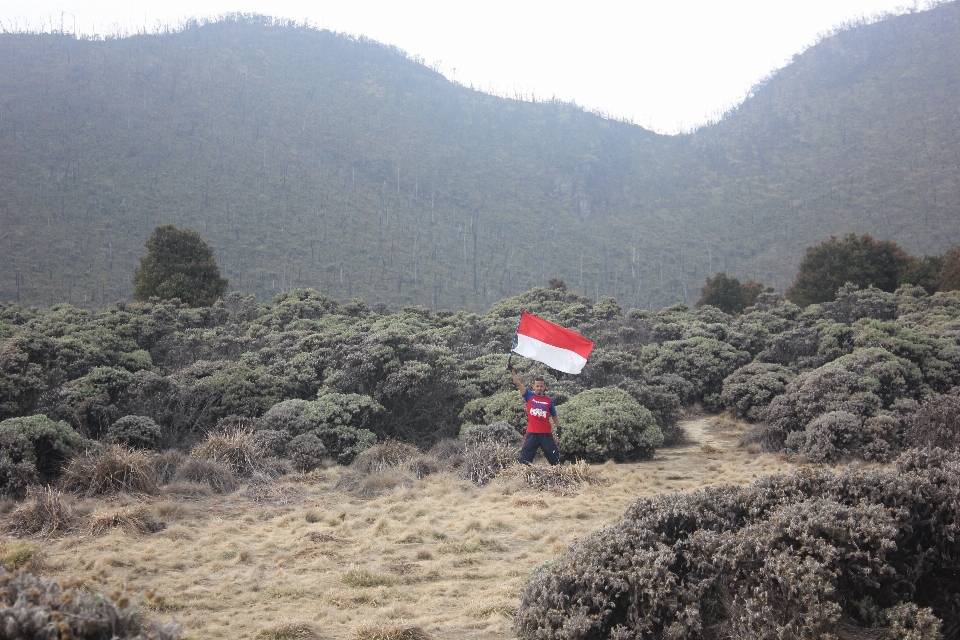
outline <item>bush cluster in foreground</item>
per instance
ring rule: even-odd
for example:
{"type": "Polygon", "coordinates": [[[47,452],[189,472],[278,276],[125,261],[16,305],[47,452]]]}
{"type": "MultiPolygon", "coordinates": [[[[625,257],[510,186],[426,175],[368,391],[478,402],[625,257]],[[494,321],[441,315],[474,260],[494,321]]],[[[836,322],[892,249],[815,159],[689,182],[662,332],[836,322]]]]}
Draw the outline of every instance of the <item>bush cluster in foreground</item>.
{"type": "Polygon", "coordinates": [[[0,636],[13,639],[34,640],[69,638],[80,640],[174,640],[181,636],[179,627],[172,623],[164,625],[143,620],[139,612],[139,607],[124,593],[101,595],[82,582],[73,582],[43,578],[26,571],[13,573],[0,565],[0,636]]]}
{"type": "Polygon", "coordinates": [[[576,542],[557,561],[538,571],[524,588],[515,624],[519,637],[540,640],[675,638],[782,638],[865,637],[932,640],[960,623],[960,541],[955,532],[960,506],[955,496],[960,480],[960,454],[939,449],[911,450],[898,457],[896,470],[831,472],[807,470],[758,480],[748,487],[729,486],[710,487],[693,494],[673,494],[638,500],[619,523],[576,542]]]}

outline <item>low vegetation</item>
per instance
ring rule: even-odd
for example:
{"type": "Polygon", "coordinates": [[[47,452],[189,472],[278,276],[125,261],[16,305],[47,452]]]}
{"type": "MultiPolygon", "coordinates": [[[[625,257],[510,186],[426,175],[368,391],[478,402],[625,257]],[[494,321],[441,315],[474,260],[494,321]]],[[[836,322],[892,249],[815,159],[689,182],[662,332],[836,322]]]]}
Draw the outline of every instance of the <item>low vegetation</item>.
{"type": "MultiPolygon", "coordinates": [[[[113,558],[81,567],[142,566],[105,541],[143,539],[138,552],[154,558],[150,540],[203,544],[193,503],[224,512],[242,505],[229,526],[249,537],[264,526],[257,509],[273,518],[300,508],[312,543],[308,550],[286,546],[277,568],[306,559],[335,571],[337,589],[378,591],[328,597],[322,613],[304,625],[339,619],[338,635],[361,633],[361,620],[333,612],[396,599],[392,590],[434,582],[429,571],[454,570],[471,581],[479,558],[508,558],[508,546],[498,531],[529,535],[489,511],[483,518],[469,515],[469,500],[516,501],[518,510],[547,509],[558,499],[579,503],[578,526],[549,541],[549,555],[534,554],[483,611],[508,613],[524,588],[515,628],[522,637],[579,638],[580,628],[601,637],[750,636],[806,637],[873,630],[891,637],[932,637],[955,624],[952,586],[930,571],[927,562],[953,570],[945,526],[953,512],[924,513],[920,505],[944,505],[960,470],[955,454],[960,437],[960,292],[936,292],[908,284],[890,292],[847,284],[828,302],[801,307],[768,291],[736,317],[710,306],[624,311],[613,298],[589,300],[557,286],[502,300],[482,315],[407,308],[393,314],[299,289],[265,306],[235,294],[209,308],[189,308],[171,300],[122,305],[104,310],[0,308],[4,419],[0,423],[0,488],[12,502],[4,521],[8,536],[45,541],[23,566],[82,568],[66,558],[83,535],[112,547],[113,558]],[[518,356],[513,363],[523,380],[543,376],[561,417],[560,445],[565,465],[520,467],[515,462],[525,423],[519,397],[503,365],[520,308],[575,329],[595,341],[595,352],[579,377],[558,373],[518,356]],[[600,522],[580,499],[606,502],[610,494],[651,496],[628,512],[623,523],[576,542],[559,561],[551,559],[580,537],[614,520],[613,501],[600,522]],[[761,474],[732,478],[723,469],[790,469],[792,464],[849,464],[899,466],[899,475],[880,467],[840,472],[810,469],[741,486],[761,474]],[[345,562],[338,547],[358,538],[377,546],[379,562],[366,562],[359,546],[345,562]],[[702,411],[726,412],[706,439],[703,421],[679,422],[702,411]],[[402,495],[412,504],[401,519],[386,516],[402,495]],[[783,593],[775,580],[794,574],[797,589],[783,593]],[[429,508],[412,506],[433,490],[438,496],[429,508]],[[679,453],[696,464],[663,465],[679,453]],[[446,531],[431,521],[451,509],[446,531]],[[530,576],[532,558],[552,563],[530,576]],[[664,493],[712,486],[692,496],[664,493]]],[[[248,572],[252,552],[227,533],[216,557],[196,551],[212,571],[248,572]]],[[[319,592],[279,578],[270,588],[293,605],[319,592]]],[[[368,629],[407,623],[409,607],[398,605],[368,629]]],[[[136,582],[144,592],[164,563],[147,561],[150,570],[136,582]]],[[[281,620],[264,620],[258,632],[279,634],[281,620]]],[[[185,623],[212,631],[194,608],[185,623]]],[[[509,625],[502,616],[485,625],[501,634],[509,625]]],[[[429,632],[432,627],[419,617],[409,627],[429,632]]]]}
{"type": "Polygon", "coordinates": [[[524,588],[515,626],[520,638],[550,639],[667,637],[686,638],[772,637],[785,638],[836,637],[940,638],[942,629],[955,629],[960,613],[955,602],[958,586],[951,577],[957,570],[957,541],[952,532],[957,516],[956,486],[960,480],[960,455],[912,450],[899,457],[895,471],[803,471],[765,478],[745,487],[719,486],[687,494],[674,494],[642,499],[628,509],[620,523],[579,540],[556,561],[538,572],[524,588]]]}
{"type": "MultiPolygon", "coordinates": [[[[730,482],[739,484],[794,466],[772,454],[754,454],[736,446],[743,425],[717,419],[686,420],[682,423],[691,443],[658,450],[655,459],[635,463],[573,464],[554,468],[539,460],[529,469],[510,464],[480,486],[451,467],[423,475],[424,457],[443,465],[459,457],[467,438],[442,441],[428,453],[395,441],[372,448],[350,466],[328,465],[305,474],[292,473],[273,479],[247,478],[233,494],[201,493],[195,485],[162,483],[160,495],[117,494],[87,498],[71,493],[59,493],[60,504],[72,514],[70,529],[50,535],[0,536],[0,554],[48,579],[83,579],[93,593],[108,595],[124,591],[146,620],[183,626],[183,639],[316,637],[352,640],[363,630],[419,629],[432,638],[509,638],[521,590],[536,568],[551,562],[573,542],[615,521],[636,498],[730,482]]],[[[490,430],[517,441],[501,427],[490,430]]]]}

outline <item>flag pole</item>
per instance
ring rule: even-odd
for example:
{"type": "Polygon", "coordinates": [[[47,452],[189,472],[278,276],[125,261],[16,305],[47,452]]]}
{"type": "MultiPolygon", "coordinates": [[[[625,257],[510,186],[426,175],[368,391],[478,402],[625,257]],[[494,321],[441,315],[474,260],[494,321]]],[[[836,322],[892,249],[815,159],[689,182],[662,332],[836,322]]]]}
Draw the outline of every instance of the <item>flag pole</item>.
{"type": "Polygon", "coordinates": [[[522,319],[522,312],[519,320],[518,318],[517,326],[515,330],[515,333],[508,358],[506,368],[511,371],[511,363],[513,354],[516,347],[518,343],[518,334],[520,323],[522,319]]]}

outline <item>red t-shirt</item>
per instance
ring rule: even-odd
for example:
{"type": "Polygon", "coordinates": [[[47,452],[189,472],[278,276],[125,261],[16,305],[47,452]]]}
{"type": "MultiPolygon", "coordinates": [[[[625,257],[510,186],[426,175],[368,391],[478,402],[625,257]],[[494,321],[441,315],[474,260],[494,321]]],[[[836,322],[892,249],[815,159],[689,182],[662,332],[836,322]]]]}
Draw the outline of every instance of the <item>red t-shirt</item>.
{"type": "Polygon", "coordinates": [[[545,395],[536,395],[533,391],[528,389],[523,396],[526,403],[526,411],[528,419],[527,433],[551,433],[552,431],[550,420],[550,416],[556,416],[556,410],[551,398],[545,395]]]}

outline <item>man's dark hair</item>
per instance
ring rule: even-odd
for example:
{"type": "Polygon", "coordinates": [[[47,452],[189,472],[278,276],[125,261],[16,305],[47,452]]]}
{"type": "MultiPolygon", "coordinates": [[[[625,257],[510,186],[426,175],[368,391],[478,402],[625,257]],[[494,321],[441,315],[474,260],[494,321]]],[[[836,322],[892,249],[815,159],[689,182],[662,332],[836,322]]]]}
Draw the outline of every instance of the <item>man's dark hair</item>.
{"type": "Polygon", "coordinates": [[[545,384],[546,382],[542,376],[538,376],[534,378],[534,382],[539,381],[543,381],[545,384]]]}

